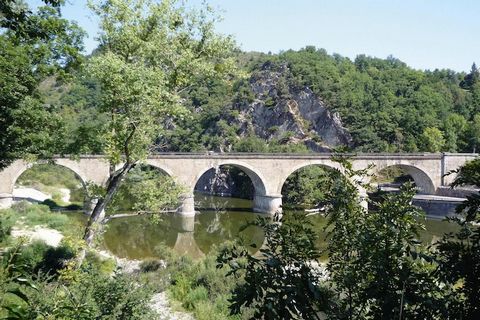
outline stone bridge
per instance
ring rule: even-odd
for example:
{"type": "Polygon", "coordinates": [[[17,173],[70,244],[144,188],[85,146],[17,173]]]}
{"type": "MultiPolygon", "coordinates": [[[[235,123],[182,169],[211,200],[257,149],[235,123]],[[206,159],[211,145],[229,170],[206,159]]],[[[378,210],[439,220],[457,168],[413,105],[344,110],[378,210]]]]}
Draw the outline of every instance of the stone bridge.
{"type": "MultiPolygon", "coordinates": [[[[159,169],[172,177],[179,183],[186,187],[187,191],[182,200],[182,204],[178,210],[182,215],[195,215],[193,194],[196,183],[200,177],[209,170],[224,165],[230,165],[238,168],[245,172],[251,179],[255,189],[253,209],[258,212],[271,213],[280,209],[282,204],[282,197],[281,192],[283,184],[290,175],[301,168],[312,165],[341,169],[339,164],[331,159],[331,154],[325,153],[299,154],[267,154],[245,153],[163,153],[150,156],[145,163],[159,169]]],[[[381,154],[370,153],[353,155],[351,159],[354,169],[363,169],[371,165],[373,174],[383,169],[394,166],[400,167],[410,174],[415,181],[420,193],[429,194],[435,194],[440,186],[448,186],[455,177],[451,175],[443,176],[448,172],[458,168],[466,162],[475,158],[477,154],[456,154],[448,153],[434,154],[430,153],[408,154],[381,154]]],[[[74,172],[83,183],[91,182],[99,184],[105,184],[109,175],[109,165],[102,156],[83,156],[76,160],[58,157],[53,159],[56,164],[68,168],[74,172]]],[[[18,177],[33,164],[18,160],[0,172],[0,207],[7,207],[11,205],[13,188],[18,177]]]]}

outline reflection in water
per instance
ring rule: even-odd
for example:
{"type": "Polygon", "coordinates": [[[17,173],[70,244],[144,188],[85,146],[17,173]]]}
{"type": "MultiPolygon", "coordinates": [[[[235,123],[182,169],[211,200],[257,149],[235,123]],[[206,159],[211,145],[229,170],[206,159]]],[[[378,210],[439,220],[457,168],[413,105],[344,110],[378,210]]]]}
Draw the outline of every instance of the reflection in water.
{"type": "MultiPolygon", "coordinates": [[[[251,200],[201,195],[196,197],[196,206],[201,211],[194,217],[185,217],[174,214],[165,214],[159,224],[152,224],[147,217],[131,217],[114,219],[108,222],[108,228],[104,235],[106,247],[117,256],[133,259],[139,259],[151,257],[162,257],[166,247],[173,248],[179,255],[187,255],[194,258],[199,258],[211,251],[213,247],[239,238],[243,239],[246,245],[255,244],[256,248],[260,248],[264,241],[264,233],[259,227],[251,226],[240,232],[240,228],[247,223],[257,218],[258,214],[251,212],[251,200]]],[[[420,233],[420,238],[424,243],[429,244],[439,239],[444,233],[454,231],[455,226],[444,221],[438,220],[426,220],[426,229],[420,233]]],[[[326,248],[325,235],[323,231],[327,219],[320,215],[311,215],[310,219],[315,229],[319,231],[318,248],[322,250],[326,248]]],[[[259,249],[251,248],[251,254],[259,249]]],[[[284,214],[288,214],[287,210],[284,214]]]]}
{"type": "MultiPolygon", "coordinates": [[[[159,224],[153,224],[144,216],[120,218],[114,219],[108,222],[106,231],[104,235],[105,246],[117,256],[132,259],[139,259],[151,257],[161,257],[165,247],[171,248],[180,255],[187,255],[194,258],[200,258],[210,251],[213,247],[239,238],[243,239],[245,244],[255,244],[257,248],[261,246],[264,240],[263,232],[260,227],[250,226],[244,230],[240,231],[242,226],[256,219],[257,214],[242,208],[251,208],[251,201],[242,199],[206,196],[198,196],[199,201],[196,206],[203,209],[194,217],[187,217],[175,214],[164,214],[159,224]]],[[[259,249],[251,248],[252,254],[259,249]]]]}

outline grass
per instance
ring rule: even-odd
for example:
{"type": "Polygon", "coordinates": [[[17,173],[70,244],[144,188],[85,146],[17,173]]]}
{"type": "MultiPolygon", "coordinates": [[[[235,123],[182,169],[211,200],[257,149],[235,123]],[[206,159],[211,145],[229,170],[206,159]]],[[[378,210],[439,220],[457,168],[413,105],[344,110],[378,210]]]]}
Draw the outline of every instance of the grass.
{"type": "Polygon", "coordinates": [[[48,206],[39,204],[30,204],[26,202],[19,202],[8,209],[0,210],[1,222],[5,221],[9,221],[17,225],[29,227],[41,226],[59,231],[66,236],[77,238],[80,238],[84,228],[85,222],[85,218],[82,214],[68,213],[52,212],[48,206]]]}

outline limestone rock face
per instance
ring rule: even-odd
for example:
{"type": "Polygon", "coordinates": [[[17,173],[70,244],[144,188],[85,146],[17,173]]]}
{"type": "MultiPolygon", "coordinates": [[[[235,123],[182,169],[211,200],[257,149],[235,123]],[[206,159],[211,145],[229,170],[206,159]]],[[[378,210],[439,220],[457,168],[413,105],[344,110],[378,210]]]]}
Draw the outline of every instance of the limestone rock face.
{"type": "Polygon", "coordinates": [[[241,135],[246,135],[253,132],[258,136],[267,139],[275,138],[286,139],[290,142],[304,143],[309,149],[319,152],[329,151],[331,147],[342,145],[349,145],[351,141],[351,136],[343,126],[338,114],[331,111],[324,101],[309,88],[296,86],[286,65],[275,66],[266,62],[259,71],[254,72],[250,79],[250,85],[255,97],[254,101],[250,103],[241,103],[236,107],[240,110],[240,115],[237,120],[241,128],[241,135]]]}

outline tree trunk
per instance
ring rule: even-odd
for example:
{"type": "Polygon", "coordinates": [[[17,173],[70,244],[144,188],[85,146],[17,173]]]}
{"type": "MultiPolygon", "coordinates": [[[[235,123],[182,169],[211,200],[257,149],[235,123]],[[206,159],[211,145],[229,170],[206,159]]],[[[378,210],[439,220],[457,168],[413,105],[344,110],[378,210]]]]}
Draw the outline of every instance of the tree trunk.
{"type": "MultiPolygon", "coordinates": [[[[107,186],[105,196],[101,198],[99,198],[88,220],[83,237],[88,247],[92,247],[96,235],[99,230],[98,229],[101,222],[102,213],[106,207],[112,200],[119,188],[123,179],[126,175],[134,166],[134,164],[126,162],[121,169],[112,175],[110,177],[107,182],[107,186]]],[[[85,257],[86,252],[86,248],[83,248],[79,253],[77,257],[77,266],[80,267],[85,257]]]]}

